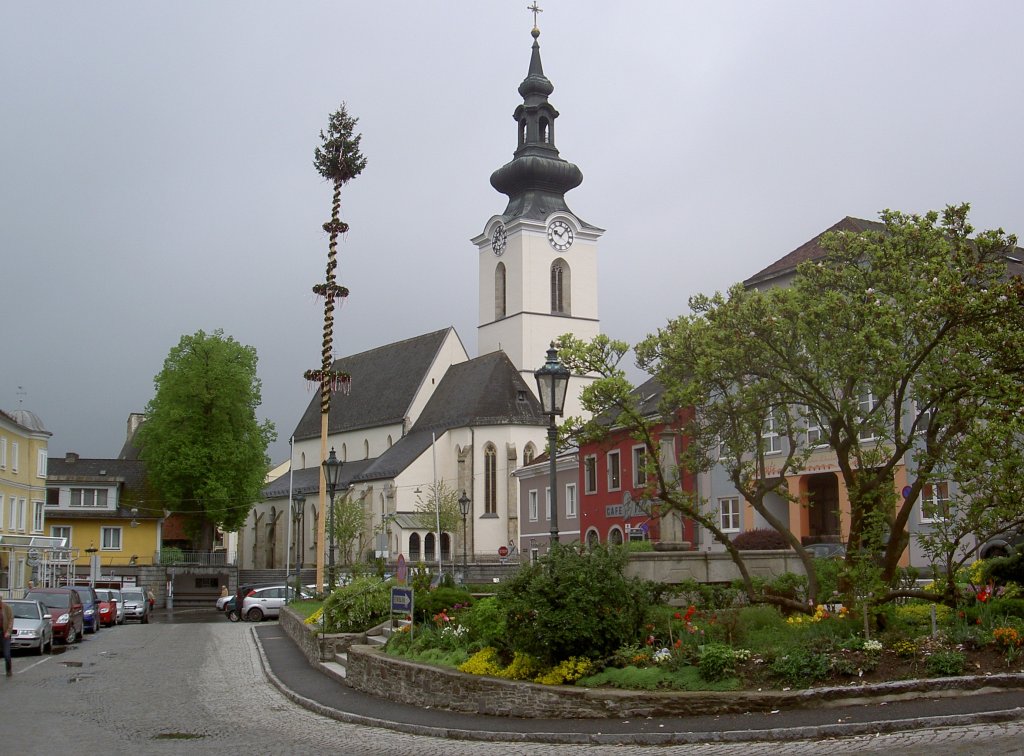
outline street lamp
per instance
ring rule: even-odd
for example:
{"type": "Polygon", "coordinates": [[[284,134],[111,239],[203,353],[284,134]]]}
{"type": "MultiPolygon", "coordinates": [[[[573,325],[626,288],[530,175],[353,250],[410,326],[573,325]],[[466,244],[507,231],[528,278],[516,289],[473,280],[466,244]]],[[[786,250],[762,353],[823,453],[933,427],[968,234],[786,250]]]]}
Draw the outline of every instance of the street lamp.
{"type": "Polygon", "coordinates": [[[296,600],[300,595],[302,561],[302,550],[301,546],[302,538],[302,523],[304,512],[304,508],[306,497],[301,494],[295,494],[292,499],[292,513],[295,526],[296,575],[295,596],[296,600]]]}
{"type": "Polygon", "coordinates": [[[468,564],[467,559],[467,519],[470,509],[471,502],[464,489],[458,501],[462,516],[463,522],[463,583],[465,583],[468,564]]]}
{"type": "Polygon", "coordinates": [[[335,586],[335,506],[334,497],[340,478],[342,463],[336,456],[333,446],[328,457],[322,464],[325,480],[329,495],[329,557],[328,562],[329,588],[332,593],[335,586]]]}
{"type": "Polygon", "coordinates": [[[557,490],[556,457],[557,433],[556,416],[562,415],[570,377],[569,370],[558,360],[558,352],[553,341],[547,353],[547,362],[534,373],[543,413],[549,416],[549,427],[548,431],[551,504],[550,543],[557,543],[559,539],[557,520],[558,501],[557,490]]]}

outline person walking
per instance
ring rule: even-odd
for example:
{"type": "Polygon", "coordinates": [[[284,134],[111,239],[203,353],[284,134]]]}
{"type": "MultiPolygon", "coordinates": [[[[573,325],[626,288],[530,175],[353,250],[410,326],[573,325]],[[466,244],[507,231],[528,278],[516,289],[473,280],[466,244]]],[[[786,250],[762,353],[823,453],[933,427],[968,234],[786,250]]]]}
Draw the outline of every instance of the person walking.
{"type": "Polygon", "coordinates": [[[3,597],[0,595],[0,623],[2,623],[2,647],[6,670],[6,676],[11,678],[12,674],[11,643],[11,636],[13,629],[14,620],[12,607],[7,603],[3,601],[3,597]]]}

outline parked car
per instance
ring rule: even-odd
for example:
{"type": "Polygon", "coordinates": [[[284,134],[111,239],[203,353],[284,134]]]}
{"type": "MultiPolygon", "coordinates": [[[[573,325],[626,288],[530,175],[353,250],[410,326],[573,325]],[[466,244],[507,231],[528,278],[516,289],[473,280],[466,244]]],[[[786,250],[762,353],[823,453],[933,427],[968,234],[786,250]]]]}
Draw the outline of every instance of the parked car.
{"type": "Polygon", "coordinates": [[[88,586],[70,586],[72,590],[76,591],[79,595],[83,606],[84,618],[84,628],[86,632],[95,633],[100,629],[100,624],[101,620],[99,610],[99,603],[95,590],[88,586]]]}
{"type": "Polygon", "coordinates": [[[112,599],[115,603],[116,607],[116,624],[119,625],[124,624],[124,610],[123,599],[120,590],[114,589],[109,589],[112,599]]]}
{"type": "Polygon", "coordinates": [[[53,633],[51,622],[51,616],[45,606],[36,600],[9,600],[4,602],[12,608],[14,620],[11,638],[11,649],[27,648],[32,649],[41,656],[47,649],[52,651],[53,633]]]}
{"type": "Polygon", "coordinates": [[[116,600],[112,597],[112,591],[105,589],[95,589],[98,602],[98,611],[101,626],[110,627],[117,624],[117,613],[118,609],[116,600]]]}
{"type": "Polygon", "coordinates": [[[137,620],[144,625],[150,622],[150,606],[147,595],[143,589],[133,587],[131,588],[123,588],[121,592],[124,605],[124,609],[125,621],[132,620],[137,620]]]}
{"type": "Polygon", "coordinates": [[[824,542],[804,545],[804,547],[814,558],[825,559],[843,559],[846,555],[846,548],[844,544],[835,542],[824,542]]]}
{"type": "MultiPolygon", "coordinates": [[[[280,612],[280,608],[296,596],[294,587],[290,586],[279,585],[258,588],[251,591],[243,600],[241,616],[248,620],[257,622],[266,618],[277,617],[280,612]]],[[[299,595],[304,597],[304,593],[299,595]]]]}
{"type": "Polygon", "coordinates": [[[983,559],[1012,556],[1024,543],[1024,528],[1012,529],[991,538],[981,544],[978,549],[978,558],[983,559]]]}
{"type": "Polygon", "coordinates": [[[70,588],[34,588],[25,595],[25,600],[37,601],[45,606],[50,615],[53,634],[53,638],[67,644],[71,644],[79,641],[84,631],[84,609],[78,593],[70,588]]]}

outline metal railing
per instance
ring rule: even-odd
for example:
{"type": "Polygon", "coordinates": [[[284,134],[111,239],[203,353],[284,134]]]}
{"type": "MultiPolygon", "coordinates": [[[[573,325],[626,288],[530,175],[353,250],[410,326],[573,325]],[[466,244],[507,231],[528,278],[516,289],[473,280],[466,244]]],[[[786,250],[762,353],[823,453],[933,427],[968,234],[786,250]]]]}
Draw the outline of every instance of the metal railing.
{"type": "Polygon", "coordinates": [[[235,564],[228,560],[228,554],[223,551],[184,551],[176,549],[166,549],[162,552],[154,555],[154,564],[165,565],[172,565],[225,566],[235,564]]]}

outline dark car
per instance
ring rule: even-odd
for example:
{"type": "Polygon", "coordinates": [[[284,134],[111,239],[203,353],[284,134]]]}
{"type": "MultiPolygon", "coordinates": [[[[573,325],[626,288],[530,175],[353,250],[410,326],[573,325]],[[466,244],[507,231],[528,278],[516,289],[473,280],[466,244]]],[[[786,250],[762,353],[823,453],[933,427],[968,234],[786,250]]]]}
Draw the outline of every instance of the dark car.
{"type": "Polygon", "coordinates": [[[116,601],[111,590],[103,589],[95,589],[98,602],[98,611],[101,626],[108,627],[114,626],[117,622],[118,610],[116,601]]]}
{"type": "Polygon", "coordinates": [[[979,546],[977,556],[981,559],[1012,556],[1024,543],[1024,528],[1015,528],[990,538],[979,546]]]}
{"type": "Polygon", "coordinates": [[[70,588],[34,588],[25,595],[25,600],[37,601],[45,606],[50,615],[53,632],[53,638],[66,644],[72,644],[79,640],[84,631],[84,610],[78,593],[70,588]]]}
{"type": "Polygon", "coordinates": [[[146,593],[143,589],[135,587],[127,587],[121,589],[121,594],[124,606],[124,619],[126,623],[129,620],[137,620],[144,624],[148,623],[150,619],[150,605],[146,593]]]}
{"type": "Polygon", "coordinates": [[[94,589],[88,586],[71,586],[72,590],[76,591],[79,595],[83,606],[84,620],[84,627],[86,632],[95,633],[101,628],[101,622],[100,607],[98,598],[94,589]]]}

